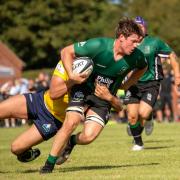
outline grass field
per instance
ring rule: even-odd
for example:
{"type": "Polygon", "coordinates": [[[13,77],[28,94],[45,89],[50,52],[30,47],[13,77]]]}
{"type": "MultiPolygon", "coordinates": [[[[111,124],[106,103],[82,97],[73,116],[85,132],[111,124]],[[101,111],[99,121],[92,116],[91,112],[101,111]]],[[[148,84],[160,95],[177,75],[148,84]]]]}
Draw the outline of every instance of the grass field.
{"type": "Polygon", "coordinates": [[[69,180],[112,180],[116,179],[133,180],[145,180],[149,179],[170,180],[176,180],[180,179],[180,124],[175,123],[167,124],[168,123],[160,124],[155,123],[155,128],[153,134],[150,136],[143,135],[145,144],[145,150],[140,152],[131,152],[132,142],[130,137],[126,135],[126,130],[125,132],[126,124],[109,123],[106,127],[99,138],[92,144],[85,146],[76,146],[68,162],[61,166],[57,166],[52,174],[40,175],[38,171],[46,159],[52,143],[52,140],[47,142],[42,143],[39,147],[41,150],[42,154],[38,159],[33,162],[25,164],[18,162],[15,157],[10,151],[10,143],[16,136],[28,127],[24,127],[11,129],[0,128],[0,179],[4,180],[5,179],[17,180],[21,179],[26,180],[49,179],[54,180],[58,179],[69,180]]]}

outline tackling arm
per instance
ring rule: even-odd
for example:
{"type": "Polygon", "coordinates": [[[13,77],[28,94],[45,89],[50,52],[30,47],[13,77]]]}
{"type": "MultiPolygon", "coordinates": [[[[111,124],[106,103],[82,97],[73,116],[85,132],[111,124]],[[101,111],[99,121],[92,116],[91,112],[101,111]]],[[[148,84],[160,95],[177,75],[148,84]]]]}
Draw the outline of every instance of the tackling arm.
{"type": "Polygon", "coordinates": [[[70,80],[65,81],[60,77],[56,76],[52,76],[52,77],[49,90],[50,96],[52,100],[53,100],[57,99],[61,97],[65,94],[66,94],[69,89],[74,85],[72,81],[70,80]]]}
{"type": "Polygon", "coordinates": [[[109,102],[117,111],[121,111],[123,109],[122,106],[120,99],[117,97],[112,95],[108,89],[105,85],[96,84],[95,92],[94,94],[98,97],[109,102]]]}
{"type": "Polygon", "coordinates": [[[61,50],[61,59],[63,63],[65,69],[70,79],[73,77],[73,73],[72,68],[73,59],[75,58],[75,54],[73,45],[70,45],[61,50]]]}

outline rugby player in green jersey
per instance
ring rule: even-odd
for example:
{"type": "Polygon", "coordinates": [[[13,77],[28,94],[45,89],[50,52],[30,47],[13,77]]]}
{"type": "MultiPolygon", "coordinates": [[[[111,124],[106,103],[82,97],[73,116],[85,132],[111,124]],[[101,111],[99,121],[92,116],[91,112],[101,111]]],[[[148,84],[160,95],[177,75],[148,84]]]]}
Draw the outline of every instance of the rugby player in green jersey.
{"type": "Polygon", "coordinates": [[[127,110],[129,125],[127,129],[129,133],[128,134],[133,136],[135,144],[131,150],[138,151],[143,149],[143,143],[141,135],[145,124],[145,131],[147,135],[150,135],[153,129],[152,121],[145,121],[150,117],[155,103],[157,99],[158,93],[159,95],[160,82],[163,78],[163,73],[162,69],[161,58],[165,58],[170,59],[170,63],[174,71],[175,83],[176,85],[180,85],[179,65],[175,54],[169,46],[164,42],[158,38],[151,36],[147,34],[147,30],[146,23],[143,18],[139,16],[135,18],[135,22],[140,26],[144,34],[144,37],[141,42],[137,48],[143,52],[147,60],[148,65],[148,69],[144,74],[139,80],[137,84],[129,88],[127,92],[125,97],[124,102],[127,106],[127,110]]]}
{"type": "Polygon", "coordinates": [[[109,102],[96,96],[95,85],[99,85],[106,86],[112,95],[115,95],[124,78],[130,71],[134,70],[131,76],[128,80],[122,87],[126,89],[136,82],[146,70],[147,65],[143,53],[139,50],[136,47],[140,40],[142,33],[137,24],[132,20],[126,18],[119,21],[116,31],[116,38],[98,38],[90,39],[86,41],[73,44],[64,48],[61,52],[62,61],[70,80],[74,82],[76,85],[72,87],[70,94],[70,100],[69,105],[66,111],[66,115],[65,120],[61,129],[56,135],[49,156],[56,160],[49,162],[48,159],[40,171],[40,173],[50,173],[53,169],[57,158],[62,152],[64,144],[69,143],[66,145],[70,146],[70,152],[75,144],[81,144],[83,145],[88,144],[95,140],[103,129],[109,118],[109,113],[111,106],[109,102]],[[87,56],[93,59],[94,65],[93,72],[84,84],[80,84],[82,77],[78,74],[73,74],[72,67],[73,59],[80,56],[87,56]],[[76,128],[80,121],[84,119],[85,114],[85,124],[82,132],[70,137],[74,129],[76,128]],[[88,108],[84,113],[84,107],[88,108]]]}

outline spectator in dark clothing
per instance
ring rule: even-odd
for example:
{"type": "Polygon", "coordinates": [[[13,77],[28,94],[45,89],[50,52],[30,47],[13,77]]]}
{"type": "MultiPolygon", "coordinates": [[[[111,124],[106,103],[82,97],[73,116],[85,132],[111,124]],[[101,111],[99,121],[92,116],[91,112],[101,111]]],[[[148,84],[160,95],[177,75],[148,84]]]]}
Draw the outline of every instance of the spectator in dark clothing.
{"type": "Polygon", "coordinates": [[[168,120],[169,123],[171,121],[173,116],[172,103],[172,98],[171,94],[172,88],[172,77],[171,73],[166,69],[168,68],[164,68],[163,71],[164,75],[164,79],[161,82],[160,98],[162,109],[163,114],[164,118],[168,120]]]}
{"type": "Polygon", "coordinates": [[[35,85],[36,91],[38,92],[42,90],[45,90],[49,88],[49,81],[47,77],[49,76],[45,73],[44,72],[40,72],[36,80],[35,85]]]}

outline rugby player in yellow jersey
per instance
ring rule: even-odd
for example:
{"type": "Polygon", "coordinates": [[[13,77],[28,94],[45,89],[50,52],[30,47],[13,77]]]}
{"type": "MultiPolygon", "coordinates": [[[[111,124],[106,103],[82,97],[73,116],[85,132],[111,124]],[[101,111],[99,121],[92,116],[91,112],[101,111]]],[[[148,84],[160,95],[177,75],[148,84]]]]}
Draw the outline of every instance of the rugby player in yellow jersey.
{"type": "Polygon", "coordinates": [[[36,93],[29,93],[22,95],[17,95],[10,98],[0,103],[0,119],[11,118],[33,119],[33,124],[30,128],[20,135],[13,141],[11,146],[11,150],[13,154],[17,155],[17,159],[22,162],[28,162],[33,160],[40,155],[40,149],[32,149],[32,146],[36,145],[40,143],[45,140],[47,140],[56,134],[57,131],[61,128],[64,118],[65,114],[65,110],[67,107],[68,100],[68,96],[66,93],[69,86],[69,81],[67,80],[67,76],[62,67],[60,62],[59,62],[53,74],[50,86],[52,90],[43,91],[36,93]],[[53,100],[53,97],[58,97],[62,97],[55,100],[53,100]]]}
{"type": "MultiPolygon", "coordinates": [[[[68,78],[61,61],[60,60],[54,71],[51,81],[49,90],[36,93],[29,93],[22,95],[17,95],[10,98],[0,103],[0,119],[8,118],[33,119],[33,125],[27,130],[21,134],[13,141],[11,145],[11,149],[12,153],[16,155],[18,160],[22,162],[29,162],[35,159],[40,155],[40,151],[38,148],[32,149],[32,147],[44,141],[49,139],[54,136],[61,127],[65,117],[65,110],[67,107],[68,100],[68,96],[67,91],[73,84],[68,78]]],[[[97,89],[103,94],[103,88],[101,92],[101,86],[97,89]]],[[[83,82],[86,78],[84,75],[84,79],[82,78],[83,82]]],[[[50,156],[50,161],[53,160],[50,156]]],[[[106,91],[106,93],[106,98],[108,95],[106,91]]],[[[101,96],[101,94],[98,95],[101,96]]]]}
{"type": "Polygon", "coordinates": [[[33,160],[40,155],[40,149],[32,149],[32,145],[33,146],[40,143],[45,140],[47,140],[56,134],[56,133],[61,127],[63,122],[68,101],[68,95],[66,94],[68,86],[67,76],[66,75],[61,67],[59,62],[53,74],[50,86],[57,86],[50,89],[52,94],[57,93],[62,97],[56,100],[51,99],[49,90],[36,93],[29,93],[21,95],[17,95],[10,98],[0,103],[0,119],[2,120],[6,118],[12,118],[33,119],[33,125],[27,130],[16,138],[13,142],[11,146],[11,152],[16,155],[18,160],[22,162],[28,162],[33,160]]]}

